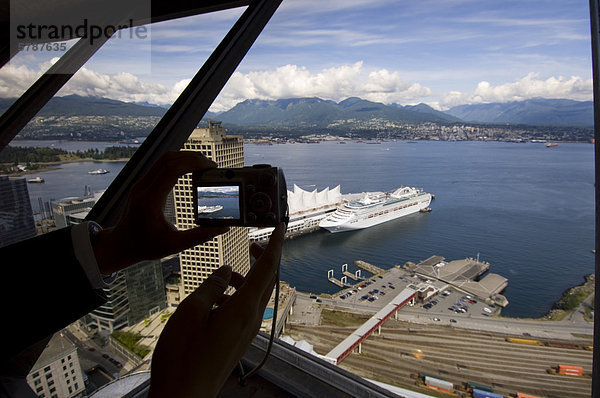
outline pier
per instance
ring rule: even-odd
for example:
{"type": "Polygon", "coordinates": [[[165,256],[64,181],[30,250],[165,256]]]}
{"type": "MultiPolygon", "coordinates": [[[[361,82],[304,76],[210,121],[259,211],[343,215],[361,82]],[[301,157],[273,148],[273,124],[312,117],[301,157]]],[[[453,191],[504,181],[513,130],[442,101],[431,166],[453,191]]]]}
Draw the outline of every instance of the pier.
{"type": "Polygon", "coordinates": [[[378,267],[361,260],[356,260],[355,262],[354,260],[354,265],[374,275],[383,274],[381,273],[387,272],[383,269],[378,267]]]}
{"type": "Polygon", "coordinates": [[[355,281],[361,280],[364,279],[361,275],[361,270],[357,270],[354,275],[348,271],[348,264],[343,264],[342,267],[342,274],[355,281]]]}
{"type": "Polygon", "coordinates": [[[346,287],[347,283],[347,277],[345,276],[342,277],[341,280],[336,279],[333,275],[334,275],[334,273],[333,269],[329,270],[328,271],[328,280],[339,287],[343,288],[346,287]]]}

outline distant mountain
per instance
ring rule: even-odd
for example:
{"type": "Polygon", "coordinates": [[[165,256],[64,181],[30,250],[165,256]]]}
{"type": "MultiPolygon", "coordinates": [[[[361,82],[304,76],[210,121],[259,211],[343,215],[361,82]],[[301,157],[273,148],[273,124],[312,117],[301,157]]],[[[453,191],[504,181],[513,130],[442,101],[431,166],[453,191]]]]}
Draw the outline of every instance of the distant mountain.
{"type": "MultiPolygon", "coordinates": [[[[402,108],[412,111],[424,113],[434,115],[447,120],[451,122],[462,122],[461,118],[454,116],[444,112],[438,111],[434,109],[430,106],[423,103],[415,105],[407,105],[402,108]]],[[[395,106],[403,107],[399,105],[395,106]]]]}
{"type": "Polygon", "coordinates": [[[593,101],[576,101],[564,99],[549,99],[537,98],[529,100],[504,103],[497,103],[466,105],[461,105],[452,108],[445,112],[469,122],[522,124],[535,125],[593,127],[593,101]]]}
{"type": "MultiPolygon", "coordinates": [[[[167,110],[157,106],[148,106],[135,104],[99,97],[87,97],[75,95],[69,95],[61,97],[53,97],[40,111],[37,116],[162,116],[167,110]]],[[[14,98],[2,98],[0,101],[0,112],[4,112],[15,100],[14,98]]]]}
{"type": "Polygon", "coordinates": [[[240,126],[277,125],[310,125],[323,127],[335,122],[348,119],[363,121],[374,119],[381,119],[394,122],[423,122],[427,121],[440,122],[452,122],[460,120],[453,116],[436,111],[425,105],[413,107],[405,107],[393,105],[387,105],[354,97],[349,98],[337,103],[333,101],[313,97],[309,98],[297,98],[273,100],[247,100],[240,103],[229,110],[218,115],[219,120],[226,124],[231,124],[240,126]],[[424,107],[430,108],[425,111],[424,107]]]}

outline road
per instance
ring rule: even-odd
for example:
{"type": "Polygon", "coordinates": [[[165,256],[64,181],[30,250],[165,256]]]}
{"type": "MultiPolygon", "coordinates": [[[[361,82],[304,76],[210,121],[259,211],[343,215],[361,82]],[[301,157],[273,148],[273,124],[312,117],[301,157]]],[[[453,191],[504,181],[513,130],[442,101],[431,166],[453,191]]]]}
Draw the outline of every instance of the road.
{"type": "MultiPolygon", "coordinates": [[[[451,326],[472,330],[528,336],[543,338],[572,340],[577,339],[578,335],[593,335],[593,322],[586,321],[583,317],[585,305],[589,305],[592,295],[577,309],[571,314],[561,321],[551,321],[540,319],[530,319],[508,318],[500,316],[490,316],[482,309],[489,308],[485,303],[466,304],[469,310],[465,313],[457,313],[447,309],[463,296],[462,292],[454,291],[446,297],[438,296],[439,303],[428,309],[419,304],[412,307],[406,306],[398,312],[398,319],[417,324],[450,324],[450,319],[456,320],[451,326]]],[[[375,313],[391,300],[397,294],[402,290],[403,286],[395,280],[396,276],[391,271],[381,279],[377,279],[377,283],[360,290],[345,299],[341,299],[338,294],[331,298],[319,297],[320,303],[308,294],[297,291],[296,303],[291,321],[297,323],[319,325],[321,308],[328,308],[371,315],[375,313]],[[373,302],[366,301],[360,299],[368,290],[372,290],[376,286],[383,291],[382,286],[386,286],[386,294],[373,302]],[[389,285],[391,280],[396,289],[390,289],[389,285]]],[[[494,308],[493,312],[498,313],[500,308],[494,308]]]]}

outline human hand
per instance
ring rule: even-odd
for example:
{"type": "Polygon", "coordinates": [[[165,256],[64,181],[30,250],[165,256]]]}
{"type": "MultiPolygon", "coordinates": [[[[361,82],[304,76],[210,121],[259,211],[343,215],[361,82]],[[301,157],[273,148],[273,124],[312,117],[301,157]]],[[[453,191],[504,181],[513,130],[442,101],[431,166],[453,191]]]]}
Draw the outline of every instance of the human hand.
{"type": "Polygon", "coordinates": [[[104,229],[99,235],[94,247],[94,251],[101,274],[109,274],[141,261],[160,258],[180,251],[207,241],[218,235],[227,232],[227,227],[198,227],[183,231],[179,230],[164,217],[164,209],[167,196],[180,176],[193,171],[216,168],[216,164],[198,152],[185,151],[168,152],[159,158],[147,173],[132,187],[124,213],[114,227],[104,229]]]}
{"type": "Polygon", "coordinates": [[[251,246],[251,253],[257,260],[244,280],[241,275],[231,271],[229,265],[219,268],[179,305],[177,310],[169,320],[160,337],[152,359],[150,397],[215,397],[259,330],[265,308],[272,293],[280,260],[286,226],[282,222],[272,233],[268,246],[264,249],[255,244],[251,246]],[[228,285],[234,286],[237,291],[230,297],[223,295],[228,285]],[[219,304],[214,310],[212,306],[219,304]]]}

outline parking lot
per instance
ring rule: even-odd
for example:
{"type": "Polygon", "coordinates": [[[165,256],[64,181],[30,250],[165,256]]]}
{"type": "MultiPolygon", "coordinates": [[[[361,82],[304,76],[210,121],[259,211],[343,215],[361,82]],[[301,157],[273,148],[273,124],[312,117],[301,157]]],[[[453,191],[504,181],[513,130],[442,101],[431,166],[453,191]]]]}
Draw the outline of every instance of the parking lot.
{"type": "Polygon", "coordinates": [[[440,281],[434,281],[418,275],[413,274],[399,267],[395,267],[382,274],[355,283],[351,288],[347,288],[333,295],[331,299],[325,299],[319,296],[312,296],[315,304],[331,304],[359,311],[375,312],[382,308],[404,289],[411,284],[427,283],[436,287],[441,292],[429,298],[426,302],[404,307],[402,311],[416,312],[424,316],[428,316],[434,321],[438,321],[442,318],[453,323],[457,322],[462,318],[484,318],[499,314],[501,309],[496,306],[487,304],[472,296],[440,281]]]}
{"type": "Polygon", "coordinates": [[[499,309],[496,306],[487,304],[469,295],[449,287],[441,293],[431,299],[428,303],[420,304],[416,306],[419,311],[431,314],[433,320],[437,322],[436,315],[451,315],[450,322],[455,322],[459,319],[465,317],[488,317],[499,313],[499,309]]]}

